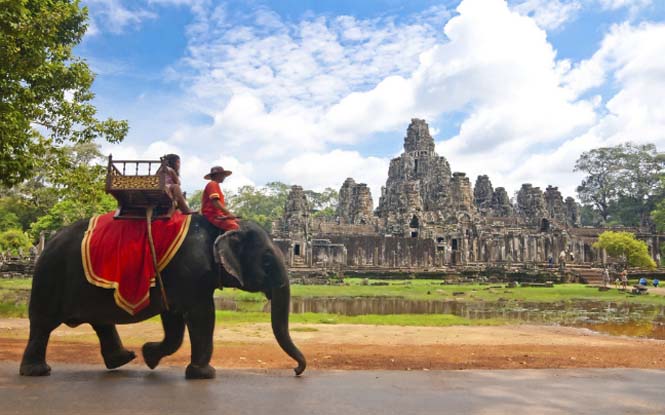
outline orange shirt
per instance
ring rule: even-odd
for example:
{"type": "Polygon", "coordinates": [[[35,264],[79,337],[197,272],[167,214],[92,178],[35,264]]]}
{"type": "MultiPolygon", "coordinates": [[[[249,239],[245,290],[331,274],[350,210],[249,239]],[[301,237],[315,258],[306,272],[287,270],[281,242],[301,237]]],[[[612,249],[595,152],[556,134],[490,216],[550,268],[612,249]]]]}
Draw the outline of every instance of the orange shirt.
{"type": "Polygon", "coordinates": [[[226,208],[224,197],[218,182],[214,181],[210,181],[205,188],[202,197],[202,205],[201,212],[212,224],[221,229],[227,231],[240,229],[236,219],[226,219],[228,218],[220,219],[219,217],[225,215],[212,203],[215,199],[219,200],[222,206],[226,208]]]}
{"type": "Polygon", "coordinates": [[[213,204],[213,200],[218,199],[222,206],[226,207],[223,193],[220,187],[218,182],[214,181],[209,181],[204,190],[202,197],[201,209],[201,213],[209,219],[214,218],[224,214],[213,204]]]}

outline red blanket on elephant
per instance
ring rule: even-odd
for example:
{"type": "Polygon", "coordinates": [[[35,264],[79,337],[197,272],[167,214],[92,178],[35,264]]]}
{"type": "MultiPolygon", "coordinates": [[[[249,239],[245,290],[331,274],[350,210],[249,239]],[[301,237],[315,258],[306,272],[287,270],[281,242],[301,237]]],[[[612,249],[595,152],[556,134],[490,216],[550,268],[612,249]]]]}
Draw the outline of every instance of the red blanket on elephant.
{"type": "MultiPolygon", "coordinates": [[[[87,279],[91,284],[101,287],[115,289],[114,297],[118,306],[133,315],[149,305],[149,288],[155,285],[155,272],[149,245],[145,220],[114,220],[112,212],[91,218],[81,246],[84,271],[87,279]]],[[[191,219],[190,215],[184,215],[175,211],[170,220],[157,220],[152,222],[152,235],[154,242],[158,267],[160,271],[166,267],[181,245],[187,233],[191,219]]]]}

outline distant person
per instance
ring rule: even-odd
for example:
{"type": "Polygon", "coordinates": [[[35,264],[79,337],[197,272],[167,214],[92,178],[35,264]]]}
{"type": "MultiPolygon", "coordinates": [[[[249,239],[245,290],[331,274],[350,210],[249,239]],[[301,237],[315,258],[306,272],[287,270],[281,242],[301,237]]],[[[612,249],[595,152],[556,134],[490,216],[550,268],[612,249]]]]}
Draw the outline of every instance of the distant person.
{"type": "Polygon", "coordinates": [[[643,277],[639,279],[639,285],[644,286],[646,287],[648,284],[648,280],[645,278],[643,277]]]}
{"type": "Polygon", "coordinates": [[[553,268],[553,265],[554,261],[552,255],[549,255],[548,258],[548,268],[553,268]]]}
{"type": "Polygon", "coordinates": [[[628,282],[628,278],[627,276],[628,274],[626,269],[625,269],[621,272],[620,276],[621,280],[621,285],[623,289],[627,289],[628,282]]]}
{"type": "Polygon", "coordinates": [[[197,213],[197,210],[191,210],[188,205],[181,188],[181,184],[179,176],[180,166],[181,163],[180,158],[177,154],[168,154],[162,157],[166,162],[166,169],[165,184],[166,190],[172,200],[176,202],[176,207],[185,215],[197,213]]]}
{"type": "Polygon", "coordinates": [[[659,283],[659,280],[655,278],[654,278],[652,282],[652,284],[654,287],[658,287],[659,283]]]}
{"type": "Polygon", "coordinates": [[[610,276],[609,271],[607,267],[606,266],[603,270],[602,278],[603,284],[605,287],[609,286],[610,282],[610,276]]]}
{"type": "Polygon", "coordinates": [[[566,252],[563,250],[562,250],[559,255],[558,259],[559,261],[559,265],[560,269],[564,269],[565,268],[566,256],[566,252]]]}

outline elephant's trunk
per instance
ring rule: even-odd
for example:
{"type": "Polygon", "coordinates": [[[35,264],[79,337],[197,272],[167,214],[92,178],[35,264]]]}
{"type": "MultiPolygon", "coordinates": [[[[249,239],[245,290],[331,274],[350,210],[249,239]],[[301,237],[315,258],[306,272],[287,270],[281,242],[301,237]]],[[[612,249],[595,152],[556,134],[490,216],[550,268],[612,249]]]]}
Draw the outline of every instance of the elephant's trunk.
{"type": "Polygon", "coordinates": [[[289,331],[290,288],[287,282],[285,286],[273,289],[271,303],[271,319],[273,332],[276,339],[281,348],[292,358],[298,362],[298,366],[294,369],[296,376],[300,375],[306,368],[306,360],[304,356],[292,341],[289,331]]]}

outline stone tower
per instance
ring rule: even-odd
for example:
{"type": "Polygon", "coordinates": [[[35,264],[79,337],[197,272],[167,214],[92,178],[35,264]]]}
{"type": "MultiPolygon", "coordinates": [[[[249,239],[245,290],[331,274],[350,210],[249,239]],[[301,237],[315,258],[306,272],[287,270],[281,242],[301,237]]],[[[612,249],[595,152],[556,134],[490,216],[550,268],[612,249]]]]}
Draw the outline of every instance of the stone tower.
{"type": "Polygon", "coordinates": [[[346,223],[353,224],[365,224],[370,223],[373,216],[372,207],[373,209],[373,201],[369,187],[364,183],[357,184],[352,178],[347,178],[339,191],[339,201],[337,213],[340,219],[346,223]]]}
{"type": "Polygon", "coordinates": [[[467,178],[465,173],[459,172],[455,172],[451,181],[451,195],[452,207],[454,211],[473,212],[474,210],[474,197],[469,178],[467,178]]]}
{"type": "Polygon", "coordinates": [[[522,216],[526,223],[532,225],[538,225],[543,218],[548,218],[549,214],[546,208],[545,201],[543,194],[539,187],[534,187],[529,183],[522,184],[522,186],[517,195],[517,209],[520,216],[522,216]]]}
{"type": "Polygon", "coordinates": [[[514,215],[514,210],[507,193],[504,187],[497,187],[494,191],[492,195],[491,208],[491,215],[499,217],[508,217],[514,215]]]}
{"type": "Polygon", "coordinates": [[[294,185],[291,188],[286,201],[282,224],[290,230],[304,230],[309,218],[310,207],[305,194],[301,186],[294,185]]]}
{"type": "Polygon", "coordinates": [[[567,210],[565,205],[561,194],[557,187],[547,186],[544,195],[545,202],[548,213],[550,218],[560,224],[565,225],[567,221],[567,210]]]}
{"type": "Polygon", "coordinates": [[[487,175],[479,175],[476,180],[474,188],[474,198],[475,204],[479,211],[483,214],[487,214],[491,209],[494,190],[493,190],[491,182],[487,175]]]}
{"type": "Polygon", "coordinates": [[[449,210],[451,205],[450,194],[450,181],[451,173],[449,164],[444,157],[438,156],[434,150],[435,145],[426,122],[420,119],[412,119],[407,129],[407,134],[404,141],[404,153],[390,162],[386,185],[382,189],[382,193],[376,213],[379,217],[403,221],[422,211],[444,211],[449,210]]]}

